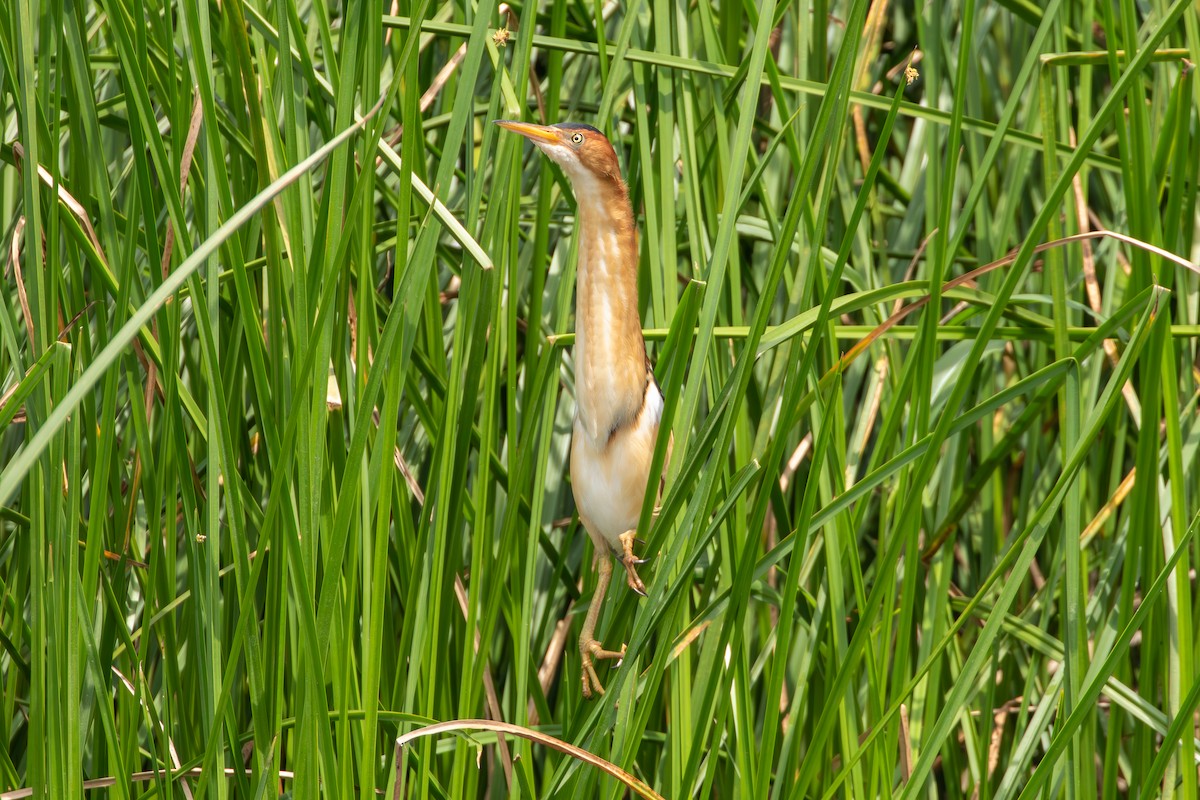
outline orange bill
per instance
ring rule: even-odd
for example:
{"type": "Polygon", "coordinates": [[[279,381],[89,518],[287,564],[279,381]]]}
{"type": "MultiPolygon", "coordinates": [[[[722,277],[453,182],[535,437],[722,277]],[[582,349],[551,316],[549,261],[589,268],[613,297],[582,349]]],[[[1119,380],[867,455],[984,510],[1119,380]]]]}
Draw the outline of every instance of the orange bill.
{"type": "Polygon", "coordinates": [[[522,135],[534,141],[553,142],[559,141],[559,136],[557,130],[551,127],[510,120],[495,120],[496,125],[522,135]]]}

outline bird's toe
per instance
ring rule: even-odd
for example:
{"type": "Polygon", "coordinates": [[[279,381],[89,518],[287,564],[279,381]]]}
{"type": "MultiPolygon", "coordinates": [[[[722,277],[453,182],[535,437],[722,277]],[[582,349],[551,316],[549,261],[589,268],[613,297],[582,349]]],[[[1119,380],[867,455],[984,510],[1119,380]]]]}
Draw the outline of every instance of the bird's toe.
{"type": "Polygon", "coordinates": [[[630,588],[636,593],[644,597],[648,596],[644,582],[640,578],[635,568],[635,563],[642,563],[634,560],[623,561],[627,574],[627,582],[630,588]]]}

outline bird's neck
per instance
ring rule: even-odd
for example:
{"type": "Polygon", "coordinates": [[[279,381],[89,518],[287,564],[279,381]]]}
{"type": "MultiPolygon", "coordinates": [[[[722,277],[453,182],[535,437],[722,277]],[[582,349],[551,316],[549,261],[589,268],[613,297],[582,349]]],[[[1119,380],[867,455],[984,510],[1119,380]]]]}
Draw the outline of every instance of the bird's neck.
{"type": "Polygon", "coordinates": [[[618,179],[590,179],[591,185],[575,186],[578,202],[579,254],[576,302],[576,342],[575,349],[577,416],[586,434],[598,444],[604,443],[620,428],[635,421],[642,405],[647,381],[647,366],[638,305],[638,250],[636,225],[625,185],[618,179]]]}

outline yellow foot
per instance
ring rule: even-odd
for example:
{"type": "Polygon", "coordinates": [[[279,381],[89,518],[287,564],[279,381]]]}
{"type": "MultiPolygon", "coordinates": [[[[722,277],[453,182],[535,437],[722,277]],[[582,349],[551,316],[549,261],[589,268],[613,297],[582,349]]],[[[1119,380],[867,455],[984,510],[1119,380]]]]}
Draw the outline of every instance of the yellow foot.
{"type": "Polygon", "coordinates": [[[627,573],[627,581],[629,586],[633,591],[642,596],[647,596],[646,589],[636,570],[636,566],[646,561],[636,558],[633,549],[635,538],[635,531],[629,531],[618,536],[623,548],[623,553],[618,556],[627,573]]]}
{"type": "Polygon", "coordinates": [[[605,692],[595,670],[593,660],[614,659],[622,659],[626,652],[626,645],[622,643],[620,651],[605,650],[597,640],[593,639],[586,640],[580,639],[582,686],[582,693],[586,699],[591,699],[594,692],[602,696],[605,692]]]}

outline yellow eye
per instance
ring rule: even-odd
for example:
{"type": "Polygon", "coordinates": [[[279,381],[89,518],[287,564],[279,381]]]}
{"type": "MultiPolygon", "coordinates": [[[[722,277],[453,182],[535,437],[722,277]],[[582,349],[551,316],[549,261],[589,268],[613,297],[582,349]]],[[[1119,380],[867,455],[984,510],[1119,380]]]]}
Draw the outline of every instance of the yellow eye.
{"type": "Polygon", "coordinates": [[[577,132],[571,137],[571,141],[576,145],[581,145],[584,139],[582,134],[577,132]]]}

